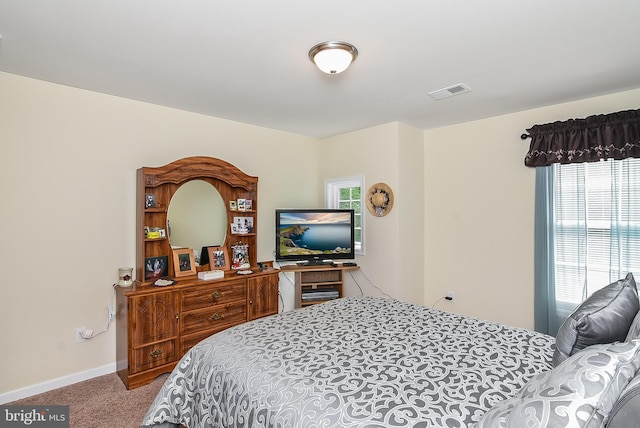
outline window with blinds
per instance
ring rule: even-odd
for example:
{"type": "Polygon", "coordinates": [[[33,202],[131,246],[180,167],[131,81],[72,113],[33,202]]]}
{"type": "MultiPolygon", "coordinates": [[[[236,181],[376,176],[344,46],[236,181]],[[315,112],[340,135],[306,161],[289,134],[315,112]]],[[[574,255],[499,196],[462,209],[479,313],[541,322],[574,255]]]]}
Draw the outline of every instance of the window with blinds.
{"type": "Polygon", "coordinates": [[[345,178],[329,179],[325,181],[325,202],[327,208],[354,209],[355,254],[359,255],[364,255],[364,233],[363,210],[363,195],[362,190],[364,181],[362,176],[350,177],[345,178]]]}
{"type": "Polygon", "coordinates": [[[576,305],[597,290],[633,271],[637,282],[640,278],[640,159],[629,158],[624,160],[613,160],[565,165],[554,164],[554,183],[553,214],[556,299],[561,303],[576,305]]]}

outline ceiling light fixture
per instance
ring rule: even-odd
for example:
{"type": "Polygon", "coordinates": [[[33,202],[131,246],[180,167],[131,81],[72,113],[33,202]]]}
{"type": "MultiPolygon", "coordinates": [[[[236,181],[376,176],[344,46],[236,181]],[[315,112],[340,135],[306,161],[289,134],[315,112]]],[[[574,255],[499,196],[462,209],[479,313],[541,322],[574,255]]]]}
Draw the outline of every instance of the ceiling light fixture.
{"type": "Polygon", "coordinates": [[[345,42],[337,41],[329,41],[320,43],[311,48],[309,52],[309,58],[322,72],[329,74],[337,74],[342,72],[347,69],[352,62],[357,58],[358,52],[355,46],[345,42]]]}

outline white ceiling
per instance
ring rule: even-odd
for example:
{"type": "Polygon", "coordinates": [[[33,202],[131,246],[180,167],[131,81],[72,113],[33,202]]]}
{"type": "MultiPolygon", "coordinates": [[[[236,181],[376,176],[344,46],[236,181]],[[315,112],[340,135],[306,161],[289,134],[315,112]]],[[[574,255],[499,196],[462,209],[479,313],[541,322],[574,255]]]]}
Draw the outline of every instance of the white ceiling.
{"type": "Polygon", "coordinates": [[[0,70],[56,83],[319,138],[398,120],[423,130],[640,87],[640,0],[415,0],[269,0],[0,0],[0,70]],[[308,59],[307,52],[317,42],[340,39],[356,45],[360,55],[347,72],[332,76],[319,72],[308,59]],[[426,95],[432,91],[463,82],[473,91],[438,101],[426,95]]]}

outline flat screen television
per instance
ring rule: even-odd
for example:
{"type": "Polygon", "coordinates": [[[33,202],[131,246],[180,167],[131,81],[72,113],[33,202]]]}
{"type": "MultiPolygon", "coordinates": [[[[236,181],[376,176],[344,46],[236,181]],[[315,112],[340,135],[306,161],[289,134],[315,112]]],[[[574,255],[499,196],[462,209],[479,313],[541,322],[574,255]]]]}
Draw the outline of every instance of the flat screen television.
{"type": "Polygon", "coordinates": [[[275,257],[278,262],[290,261],[302,264],[331,264],[334,259],[355,259],[354,232],[354,211],[350,209],[276,209],[276,252],[275,257]]]}

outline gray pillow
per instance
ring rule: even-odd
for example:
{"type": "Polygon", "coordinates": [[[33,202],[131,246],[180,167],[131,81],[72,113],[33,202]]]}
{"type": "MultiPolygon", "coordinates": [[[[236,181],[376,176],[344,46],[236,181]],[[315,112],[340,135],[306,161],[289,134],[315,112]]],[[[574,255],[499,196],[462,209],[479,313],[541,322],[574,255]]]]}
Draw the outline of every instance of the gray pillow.
{"type": "Polygon", "coordinates": [[[640,339],[640,311],[635,317],[629,329],[626,339],[626,341],[630,341],[634,339],[640,339]]]}
{"type": "MultiPolygon", "coordinates": [[[[640,367],[640,339],[628,342],[593,345],[571,356],[557,367],[534,376],[515,397],[502,401],[487,411],[473,428],[589,428],[602,427],[614,410],[615,406],[631,380],[637,374],[640,367]]],[[[615,412],[621,419],[625,416],[619,412],[615,412]]],[[[626,428],[638,425],[627,425],[626,428]]],[[[619,428],[617,425],[609,428],[619,428]]]]}
{"type": "Polygon", "coordinates": [[[609,421],[604,425],[608,428],[628,428],[638,426],[640,419],[640,374],[636,374],[636,377],[626,386],[609,415],[609,421]]]}
{"type": "Polygon", "coordinates": [[[632,322],[639,310],[640,306],[636,284],[633,276],[630,272],[626,277],[610,284],[594,293],[575,310],[560,327],[556,337],[556,347],[553,358],[553,365],[556,366],[578,351],[594,344],[610,343],[625,340],[632,322]]]}

